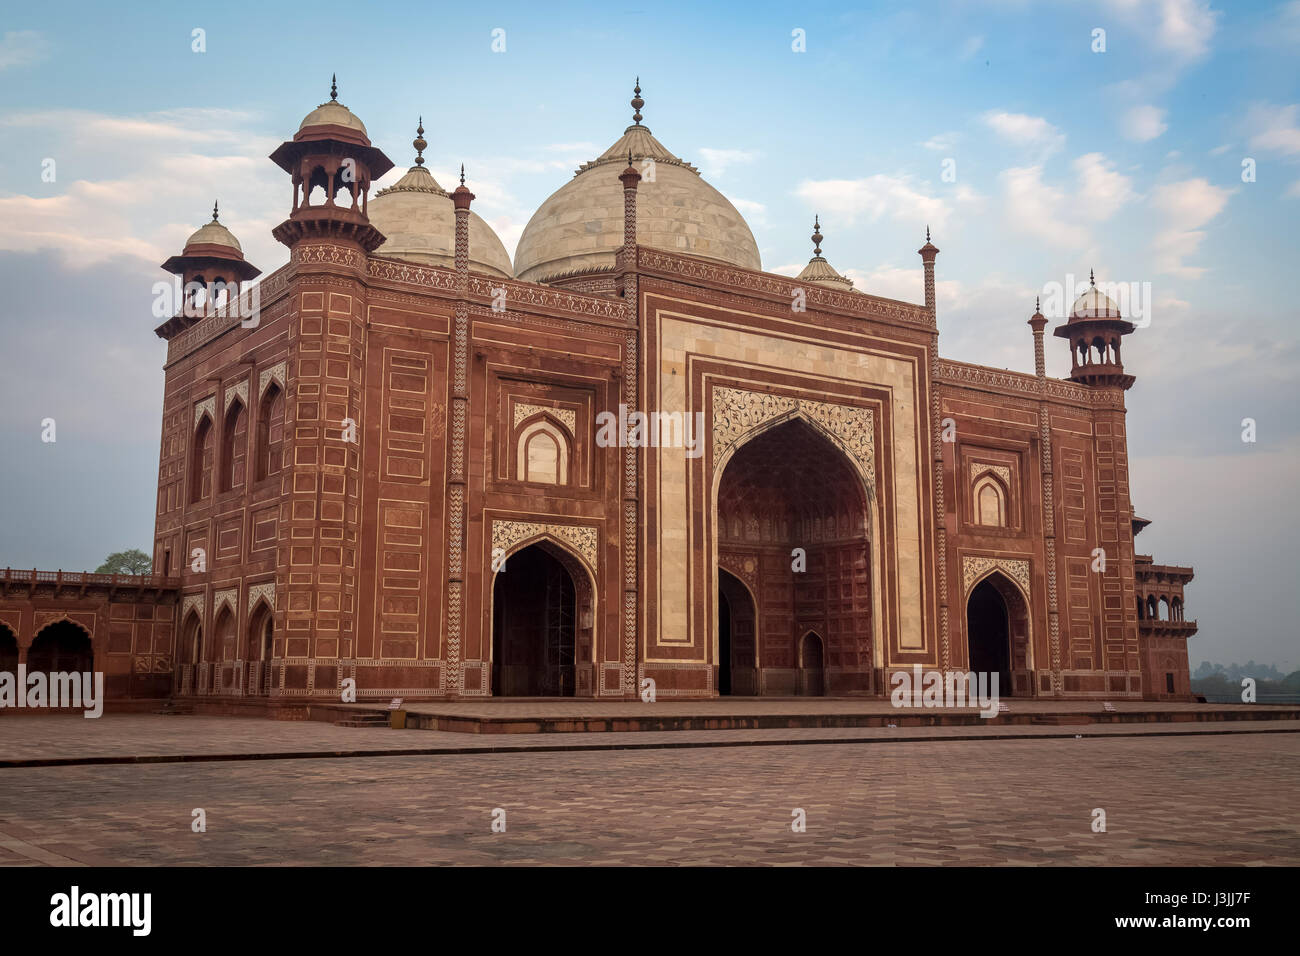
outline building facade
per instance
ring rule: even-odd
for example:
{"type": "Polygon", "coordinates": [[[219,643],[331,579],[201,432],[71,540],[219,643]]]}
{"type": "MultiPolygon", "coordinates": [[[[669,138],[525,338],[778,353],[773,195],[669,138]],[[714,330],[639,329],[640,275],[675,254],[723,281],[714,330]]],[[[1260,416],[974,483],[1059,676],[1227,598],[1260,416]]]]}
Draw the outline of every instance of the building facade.
{"type": "MultiPolygon", "coordinates": [[[[151,693],[335,701],[354,686],[357,699],[552,696],[635,698],[652,680],[657,698],[739,695],[887,695],[897,669],[996,671],[1004,697],[1188,699],[1190,693],[1181,591],[1192,570],[1154,565],[1133,548],[1139,520],[1130,501],[1121,337],[1134,330],[1100,289],[1089,287],[1057,330],[1074,357],[1068,381],[1045,376],[1045,316],[1028,318],[1036,375],[997,370],[940,358],[935,296],[936,245],[919,249],[926,301],[918,305],[859,292],[822,256],[819,221],[810,265],[795,278],[762,271],[757,244],[737,209],[643,126],[639,87],[631,127],[538,208],[511,261],[463,182],[448,192],[424,166],[422,126],[413,167],[394,185],[370,196],[370,184],[393,165],[333,93],[272,156],[292,186],[287,218],[273,234],[290,249],[290,263],[261,280],[217,215],[165,264],[189,289],[184,306],[156,330],[167,342],[154,559],[158,582],[147,637],[114,644],[115,609],[89,637],[97,665],[160,675],[151,693]],[[1163,595],[1176,612],[1150,613],[1163,595]]],[[[36,637],[34,622],[64,599],[36,580],[6,585],[0,615],[23,656],[36,637]]]]}

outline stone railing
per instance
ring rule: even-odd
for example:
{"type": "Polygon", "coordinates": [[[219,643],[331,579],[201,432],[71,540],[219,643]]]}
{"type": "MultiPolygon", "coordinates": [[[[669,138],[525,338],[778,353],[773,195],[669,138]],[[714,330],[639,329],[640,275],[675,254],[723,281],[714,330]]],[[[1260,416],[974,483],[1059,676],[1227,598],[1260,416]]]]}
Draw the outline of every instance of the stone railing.
{"type": "Polygon", "coordinates": [[[145,575],[109,574],[82,572],[26,570],[7,568],[0,574],[0,584],[53,584],[61,586],[96,586],[127,587],[143,589],[179,589],[182,581],[177,577],[151,574],[145,575]]]}

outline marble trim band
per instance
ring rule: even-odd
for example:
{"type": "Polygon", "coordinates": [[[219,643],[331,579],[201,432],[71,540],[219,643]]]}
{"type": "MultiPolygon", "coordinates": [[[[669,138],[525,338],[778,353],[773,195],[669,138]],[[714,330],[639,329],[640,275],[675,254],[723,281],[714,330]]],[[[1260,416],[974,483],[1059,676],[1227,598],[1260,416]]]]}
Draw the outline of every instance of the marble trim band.
{"type": "Polygon", "coordinates": [[[594,575],[598,568],[598,532],[595,527],[578,525],[528,522],[508,520],[493,520],[492,525],[492,550],[501,549],[502,553],[507,553],[518,543],[537,536],[550,536],[570,546],[585,562],[594,575]]]}
{"type": "Polygon", "coordinates": [[[1027,600],[1030,593],[1030,566],[1028,560],[986,556],[964,556],[962,560],[963,586],[964,592],[968,597],[975,583],[991,570],[1001,570],[1020,586],[1027,600]]]}

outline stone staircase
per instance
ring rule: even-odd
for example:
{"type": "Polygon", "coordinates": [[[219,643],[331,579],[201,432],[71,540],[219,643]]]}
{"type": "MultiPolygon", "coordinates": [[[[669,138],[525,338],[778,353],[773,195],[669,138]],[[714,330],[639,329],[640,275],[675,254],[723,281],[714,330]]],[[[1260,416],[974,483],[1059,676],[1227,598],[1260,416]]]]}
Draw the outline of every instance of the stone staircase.
{"type": "Polygon", "coordinates": [[[388,714],[371,712],[369,713],[359,713],[333,722],[335,726],[344,727],[366,727],[373,728],[390,726],[390,720],[388,714]]]}

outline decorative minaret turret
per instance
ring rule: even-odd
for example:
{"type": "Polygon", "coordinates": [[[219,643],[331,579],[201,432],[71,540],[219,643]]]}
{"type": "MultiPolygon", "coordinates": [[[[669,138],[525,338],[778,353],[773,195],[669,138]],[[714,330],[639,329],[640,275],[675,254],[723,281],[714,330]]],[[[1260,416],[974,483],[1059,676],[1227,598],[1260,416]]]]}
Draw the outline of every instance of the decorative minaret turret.
{"type": "Polygon", "coordinates": [[[1095,274],[1090,271],[1090,287],[1075,301],[1066,324],[1057,327],[1054,331],[1055,336],[1069,339],[1072,356],[1071,380],[1088,385],[1130,388],[1135,380],[1134,376],[1126,374],[1122,365],[1120,344],[1122,336],[1132,332],[1136,326],[1123,318],[1117,305],[1112,299],[1096,287],[1095,274]]]}
{"type": "Polygon", "coordinates": [[[468,315],[470,282],[469,269],[469,226],[470,206],[475,196],[466,186],[464,168],[462,163],[459,184],[451,194],[455,217],[455,265],[458,295],[455,303],[452,349],[452,373],[448,384],[451,425],[448,441],[448,462],[447,495],[448,533],[446,645],[444,655],[447,693],[454,698],[463,692],[462,646],[466,551],[465,527],[467,479],[466,469],[469,411],[468,369],[469,361],[468,315]]]}
{"type": "Polygon", "coordinates": [[[269,157],[293,177],[293,199],[290,218],[273,230],[274,238],[291,247],[303,238],[329,238],[354,242],[367,252],[374,251],[385,238],[369,221],[367,215],[368,191],[371,183],[393,167],[392,161],[380,150],[372,145],[362,121],[337,100],[337,84],[333,82],[330,100],[311,112],[303,121],[293,140],[282,143],[269,157]],[[313,201],[313,192],[319,186],[323,193],[313,201]]]}
{"type": "Polygon", "coordinates": [[[853,290],[853,281],[839,274],[821,254],[821,243],[825,237],[820,233],[819,216],[815,216],[814,231],[810,238],[814,245],[814,255],[795,280],[847,292],[853,290]]]}
{"type": "Polygon", "coordinates": [[[161,268],[182,277],[182,302],[176,313],[156,329],[156,335],[167,340],[195,323],[202,317],[236,299],[243,284],[259,275],[261,270],[245,260],[238,240],[219,220],[218,204],[214,202],[211,220],[191,235],[186,242],[181,255],[172,256],[162,264],[161,268]]]}
{"type": "Polygon", "coordinates": [[[1045,375],[1044,330],[1047,323],[1046,317],[1042,315],[1041,310],[1040,299],[1036,297],[1035,312],[1028,321],[1033,333],[1035,358],[1035,372],[1038,379],[1043,379],[1045,375]]]}
{"type": "Polygon", "coordinates": [[[930,228],[926,226],[926,243],[918,252],[923,261],[924,275],[924,287],[925,307],[930,314],[932,323],[937,324],[935,278],[934,266],[937,254],[941,251],[931,243],[930,228]]]}
{"type": "MultiPolygon", "coordinates": [[[[628,153],[628,165],[618,177],[624,189],[623,242],[618,257],[620,270],[633,269],[636,243],[636,218],[638,185],[642,178],[640,172],[635,168],[632,153],[628,153]]],[[[638,122],[640,117],[638,112],[638,122]]]]}

